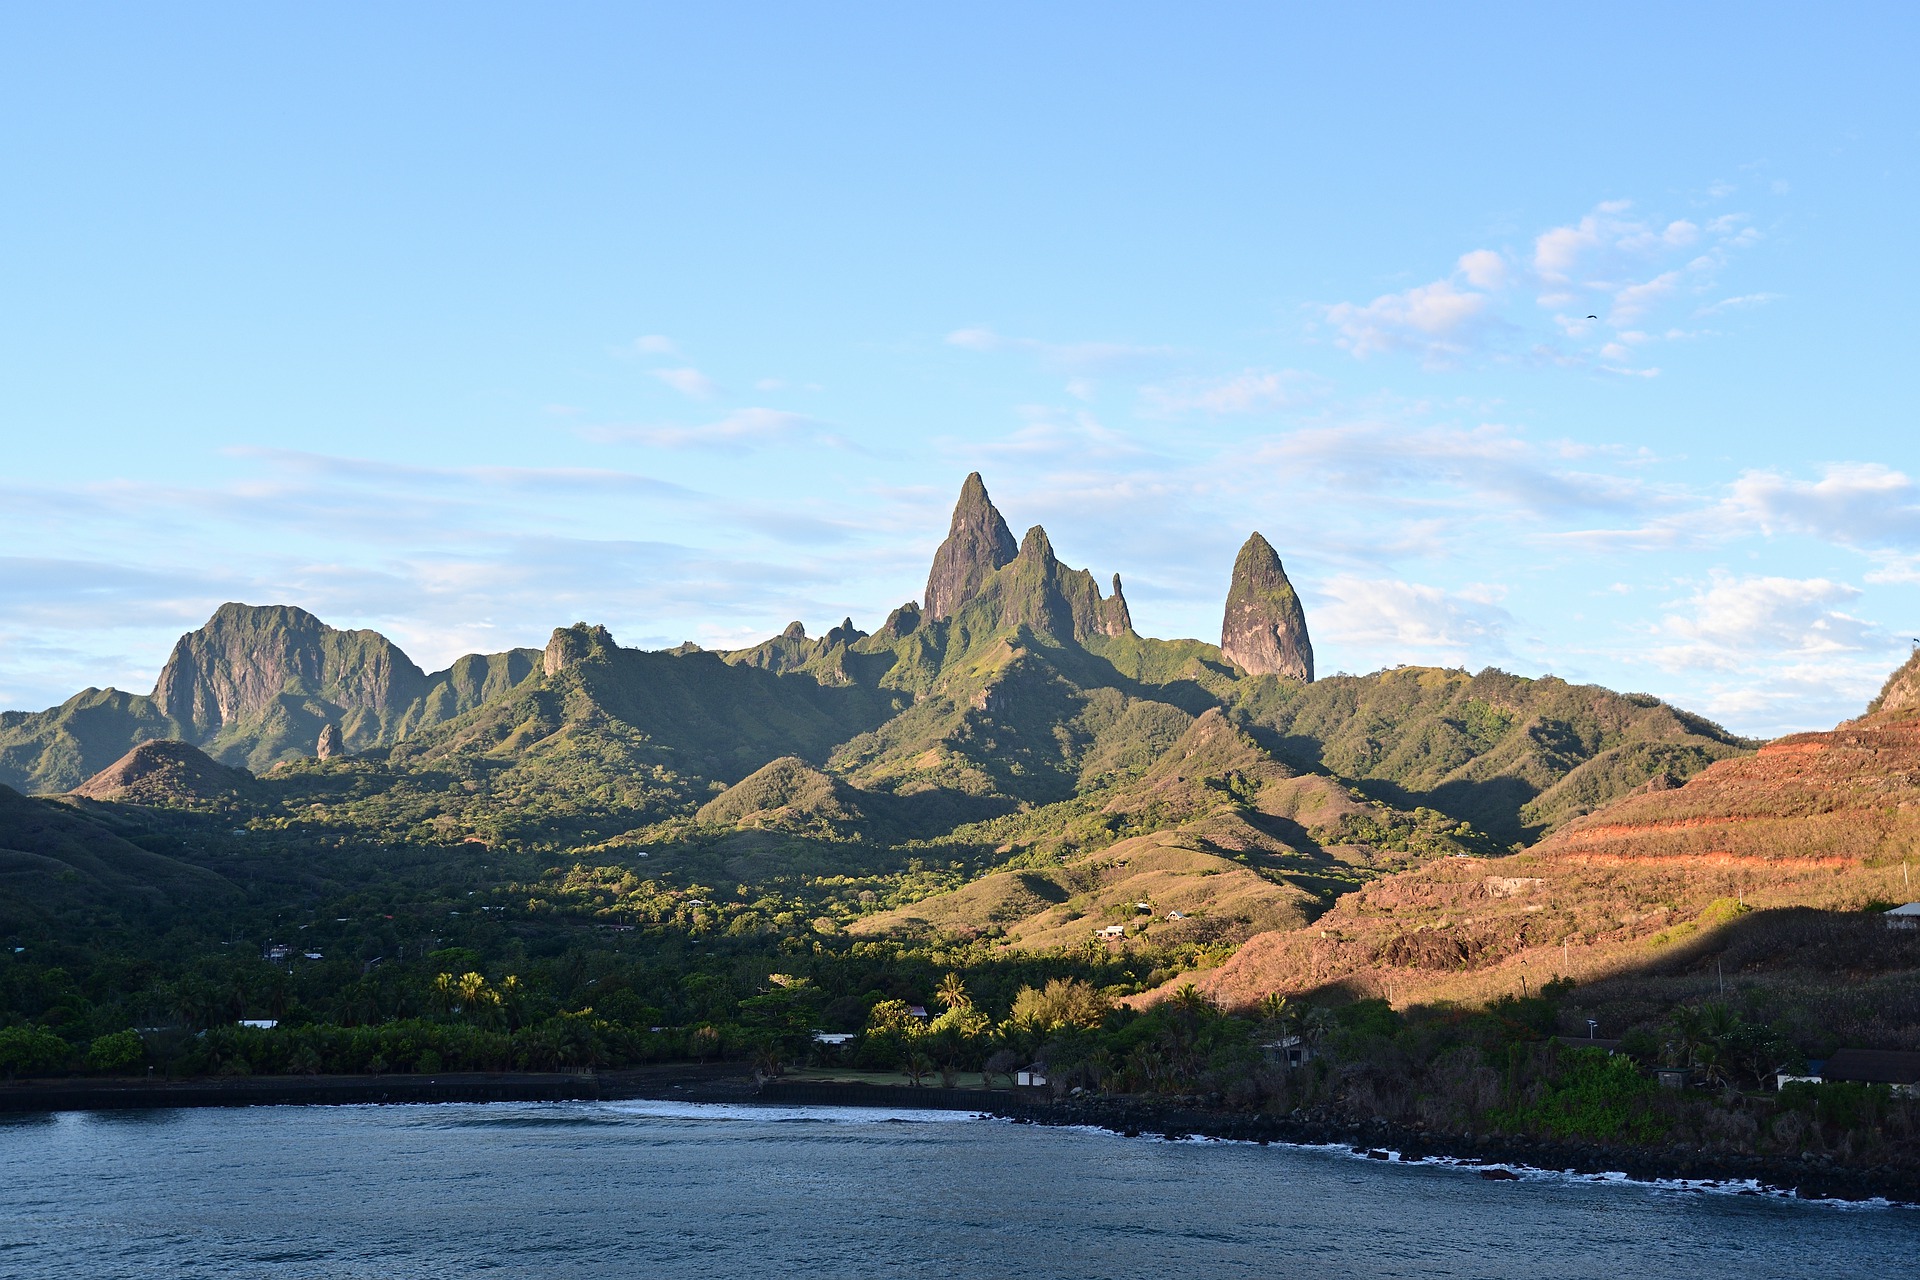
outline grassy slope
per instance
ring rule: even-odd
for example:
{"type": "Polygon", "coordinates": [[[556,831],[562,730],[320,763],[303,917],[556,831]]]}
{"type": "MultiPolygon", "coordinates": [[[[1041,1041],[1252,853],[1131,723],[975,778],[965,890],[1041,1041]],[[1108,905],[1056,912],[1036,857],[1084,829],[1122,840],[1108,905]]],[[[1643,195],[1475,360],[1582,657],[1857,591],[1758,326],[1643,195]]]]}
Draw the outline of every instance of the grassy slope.
{"type": "Polygon", "coordinates": [[[1391,995],[1396,1003],[1480,1000],[1569,975],[1621,1010],[1714,991],[1724,979],[1774,982],[1784,990],[1832,992],[1835,971],[1851,971],[1868,1005],[1877,1000],[1906,1026],[1919,1026],[1920,938],[1893,934],[1864,909],[1917,896],[1906,880],[1906,864],[1920,859],[1920,718],[1919,714],[1854,722],[1830,733],[1794,735],[1749,756],[1717,763],[1682,786],[1644,790],[1576,822],[1526,853],[1493,860],[1446,860],[1381,881],[1343,900],[1310,927],[1256,937],[1221,968],[1194,977],[1202,988],[1228,1004],[1247,1004],[1269,993],[1339,988],[1359,995],[1391,995]]]}
{"type": "Polygon", "coordinates": [[[1236,719],[1283,760],[1369,784],[1374,793],[1404,807],[1426,805],[1470,822],[1507,843],[1527,843],[1661,773],[1684,779],[1712,762],[1748,751],[1754,745],[1651,697],[1569,684],[1551,677],[1532,680],[1489,669],[1478,674],[1409,666],[1362,677],[1334,676],[1305,686],[1265,676],[1241,682],[1229,700],[1236,719]]]}

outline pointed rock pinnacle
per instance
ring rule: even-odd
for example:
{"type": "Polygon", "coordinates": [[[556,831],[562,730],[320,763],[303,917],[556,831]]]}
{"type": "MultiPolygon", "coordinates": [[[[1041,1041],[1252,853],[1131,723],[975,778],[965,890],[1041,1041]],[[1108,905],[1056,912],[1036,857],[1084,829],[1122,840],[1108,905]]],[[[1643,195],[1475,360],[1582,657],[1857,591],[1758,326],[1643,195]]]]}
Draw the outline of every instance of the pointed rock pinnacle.
{"type": "Polygon", "coordinates": [[[1220,647],[1224,658],[1251,674],[1273,674],[1311,683],[1313,676],[1313,656],[1303,610],[1276,552],[1257,531],[1242,546],[1235,563],[1223,621],[1220,647]]]}
{"type": "Polygon", "coordinates": [[[929,618],[948,618],[977,593],[982,582],[996,570],[1014,560],[1017,548],[1008,526],[991,501],[979,472],[966,477],[953,513],[949,534],[936,552],[927,585],[925,597],[925,615],[929,618]]]}

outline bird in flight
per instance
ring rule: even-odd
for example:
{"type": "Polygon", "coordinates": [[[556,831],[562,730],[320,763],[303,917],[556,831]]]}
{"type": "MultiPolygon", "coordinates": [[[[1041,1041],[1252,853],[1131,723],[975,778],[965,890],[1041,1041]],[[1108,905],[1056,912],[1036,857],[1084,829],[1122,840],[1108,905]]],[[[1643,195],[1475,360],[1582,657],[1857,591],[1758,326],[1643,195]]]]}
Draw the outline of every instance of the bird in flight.
{"type": "Polygon", "coordinates": [[[1597,315],[1589,315],[1586,319],[1593,320],[1597,320],[1597,315]]]}

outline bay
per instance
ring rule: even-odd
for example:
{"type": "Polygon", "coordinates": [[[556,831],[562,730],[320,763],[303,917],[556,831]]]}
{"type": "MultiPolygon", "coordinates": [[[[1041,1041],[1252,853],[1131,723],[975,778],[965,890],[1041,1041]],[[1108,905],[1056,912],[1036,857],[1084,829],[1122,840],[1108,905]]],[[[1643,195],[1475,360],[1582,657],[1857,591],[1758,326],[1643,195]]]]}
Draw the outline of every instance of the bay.
{"type": "Polygon", "coordinates": [[[1344,1152],[1197,1141],[1179,1142],[998,1122],[953,1113],[625,1102],[143,1111],[12,1117],[0,1122],[0,1277],[75,1277],[735,1276],[1152,1277],[1170,1276],[1519,1277],[1888,1275],[1904,1266],[1920,1233],[1916,1211],[1538,1175],[1495,1183],[1463,1168],[1357,1159],[1344,1152]]]}

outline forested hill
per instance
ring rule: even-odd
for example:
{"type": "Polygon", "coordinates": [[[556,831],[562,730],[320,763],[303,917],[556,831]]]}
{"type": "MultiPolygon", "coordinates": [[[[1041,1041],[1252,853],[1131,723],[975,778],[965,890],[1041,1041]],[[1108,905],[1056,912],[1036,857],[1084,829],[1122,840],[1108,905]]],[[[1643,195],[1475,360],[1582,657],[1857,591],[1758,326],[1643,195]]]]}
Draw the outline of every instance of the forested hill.
{"type": "Polygon", "coordinates": [[[716,793],[779,757],[799,758],[875,799],[861,808],[888,815],[892,835],[918,837],[1099,791],[1145,770],[1206,710],[1217,707],[1277,761],[1350,784],[1381,805],[1441,812],[1503,845],[1524,842],[1656,777],[1682,778],[1748,744],[1657,700],[1544,679],[1414,668],[1314,681],[1306,621],[1277,554],[1255,534],[1235,564],[1222,629],[1238,664],[1210,642],[1153,640],[1134,631],[1116,574],[1108,597],[1087,571],[1062,566],[1040,526],[1015,542],[977,475],[969,478],[928,582],[928,607],[906,604],[870,635],[848,621],[813,639],[798,622],[759,646],[720,655],[689,646],[651,654],[621,648],[603,627],[561,627],[544,649],[471,656],[428,674],[377,632],[337,630],[295,607],[228,605],[178,643],[151,695],[89,690],[46,712],[0,716],[0,782],[47,794],[77,787],[143,741],[175,739],[271,779],[273,766],[329,758],[415,791],[459,775],[455,810],[497,834],[513,822],[484,813],[489,804],[551,788],[560,807],[599,806],[595,829],[689,817],[716,793]]]}

